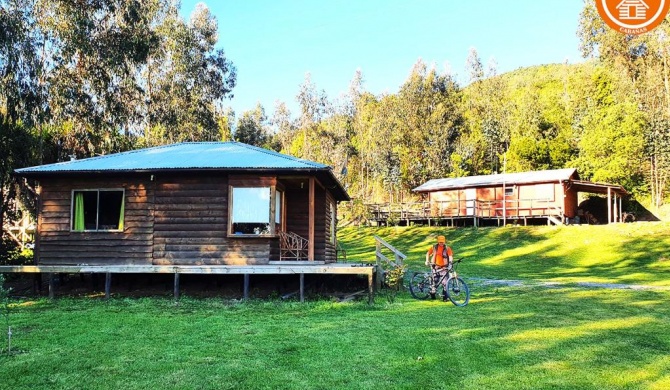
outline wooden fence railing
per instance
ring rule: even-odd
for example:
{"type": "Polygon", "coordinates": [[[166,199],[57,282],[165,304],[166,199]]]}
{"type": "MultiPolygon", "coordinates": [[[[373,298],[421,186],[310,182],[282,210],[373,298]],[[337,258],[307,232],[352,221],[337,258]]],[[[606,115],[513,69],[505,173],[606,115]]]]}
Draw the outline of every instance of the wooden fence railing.
{"type": "Polygon", "coordinates": [[[373,221],[403,220],[424,220],[434,218],[495,218],[545,217],[550,216],[563,218],[563,209],[547,199],[541,199],[469,200],[458,199],[453,200],[426,202],[390,203],[367,204],[367,211],[373,221]]]}
{"type": "Polygon", "coordinates": [[[34,239],[35,230],[35,226],[31,219],[29,215],[26,214],[17,222],[11,225],[5,223],[3,227],[2,226],[4,232],[7,236],[18,244],[23,249],[27,246],[33,243],[34,239]]]}
{"type": "Polygon", "coordinates": [[[407,256],[378,236],[374,236],[376,247],[376,264],[377,270],[376,274],[377,276],[376,285],[378,289],[380,287],[386,271],[402,266],[407,257],[407,256]],[[389,256],[384,254],[383,250],[390,252],[389,256]]]}

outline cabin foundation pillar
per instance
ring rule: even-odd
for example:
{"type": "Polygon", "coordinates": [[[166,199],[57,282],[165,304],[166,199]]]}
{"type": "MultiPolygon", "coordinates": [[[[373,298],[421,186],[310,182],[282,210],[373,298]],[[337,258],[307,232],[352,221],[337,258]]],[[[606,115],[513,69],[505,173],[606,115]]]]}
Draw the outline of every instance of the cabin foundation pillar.
{"type": "Polygon", "coordinates": [[[49,299],[53,299],[55,295],[55,280],[54,275],[53,273],[49,273],[48,276],[48,285],[49,283],[48,293],[49,299]]]}
{"type": "Polygon", "coordinates": [[[249,298],[249,291],[250,279],[250,275],[248,274],[244,274],[243,289],[243,299],[246,300],[249,298]]]}
{"type": "Polygon", "coordinates": [[[111,293],[111,273],[107,272],[109,273],[106,273],[105,284],[105,299],[109,300],[111,293]]]}
{"type": "Polygon", "coordinates": [[[179,273],[175,273],[174,276],[174,299],[177,300],[179,299],[180,295],[180,275],[179,273]]]}
{"type": "Polygon", "coordinates": [[[300,276],[299,286],[300,302],[303,303],[304,303],[304,283],[305,275],[306,274],[302,273],[298,276],[300,276]]]}
{"type": "Polygon", "coordinates": [[[37,273],[33,276],[33,281],[32,292],[35,296],[39,291],[41,294],[42,288],[42,281],[41,274],[37,273]]]}

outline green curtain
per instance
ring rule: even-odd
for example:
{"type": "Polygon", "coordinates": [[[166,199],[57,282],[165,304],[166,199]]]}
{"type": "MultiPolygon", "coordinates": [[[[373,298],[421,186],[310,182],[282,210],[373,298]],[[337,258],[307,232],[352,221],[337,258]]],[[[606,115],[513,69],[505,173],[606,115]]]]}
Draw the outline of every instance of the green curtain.
{"type": "Polygon", "coordinates": [[[122,198],[120,210],[119,222],[118,226],[119,230],[123,231],[124,229],[124,219],[125,205],[125,201],[123,196],[122,198]]]}
{"type": "Polygon", "coordinates": [[[83,193],[80,192],[75,194],[75,198],[74,221],[74,231],[85,231],[84,203],[84,198],[83,193]]]}

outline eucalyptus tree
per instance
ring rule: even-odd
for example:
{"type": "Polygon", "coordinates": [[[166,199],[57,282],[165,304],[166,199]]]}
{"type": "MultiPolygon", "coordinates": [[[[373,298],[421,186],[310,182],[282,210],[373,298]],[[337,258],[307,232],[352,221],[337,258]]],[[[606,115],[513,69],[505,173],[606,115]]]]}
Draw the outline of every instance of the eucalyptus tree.
{"type": "Polygon", "coordinates": [[[233,135],[235,140],[236,141],[260,147],[266,147],[270,141],[270,137],[268,125],[268,119],[263,106],[258,102],[256,106],[253,110],[243,112],[237,123],[235,131],[233,135]]]}
{"type": "Polygon", "coordinates": [[[17,218],[15,204],[19,198],[19,192],[25,187],[20,187],[12,173],[17,168],[37,164],[39,160],[36,155],[37,139],[33,126],[40,119],[43,102],[38,82],[41,74],[37,52],[39,41],[35,26],[35,17],[32,7],[32,0],[0,0],[0,177],[0,226],[3,226],[5,221],[17,218]]]}
{"type": "Polygon", "coordinates": [[[139,67],[145,63],[150,51],[158,44],[157,35],[152,27],[164,4],[157,0],[140,2],[132,1],[102,0],[83,2],[36,0],[34,6],[37,23],[44,40],[41,52],[43,59],[49,106],[45,121],[55,140],[61,147],[61,159],[67,154],[85,156],[129,148],[127,137],[141,117],[140,109],[143,95],[137,77],[139,67]]]}
{"type": "Polygon", "coordinates": [[[421,184],[428,179],[447,176],[450,170],[450,155],[454,151],[455,143],[460,134],[463,124],[463,118],[460,108],[461,92],[459,87],[449,74],[438,74],[434,67],[430,68],[420,60],[414,65],[409,77],[401,87],[398,94],[396,116],[398,131],[393,134],[392,142],[400,162],[400,173],[403,187],[408,189],[421,184]]]}
{"type": "MultiPolygon", "coordinates": [[[[621,130],[641,128],[641,134],[635,132],[632,136],[642,138],[645,151],[639,151],[639,156],[644,156],[644,163],[637,164],[629,176],[644,175],[654,204],[659,207],[667,194],[670,175],[670,127],[670,86],[668,62],[670,55],[670,21],[667,17],[660,26],[648,33],[637,35],[625,35],[607,27],[597,13],[593,0],[588,0],[581,14],[579,33],[582,52],[585,57],[595,57],[616,73],[615,76],[631,85],[625,89],[634,100],[628,106],[620,109],[626,112],[627,117],[633,114],[639,125],[627,126],[621,130]]],[[[634,185],[643,190],[642,182],[634,185]]],[[[627,156],[634,160],[637,156],[627,156]]]]}
{"type": "Polygon", "coordinates": [[[289,153],[296,134],[297,129],[295,121],[292,118],[291,112],[283,101],[276,101],[275,103],[274,112],[271,121],[274,131],[273,135],[274,139],[273,144],[276,145],[277,151],[284,153],[289,153]]]}
{"type": "Polygon", "coordinates": [[[159,41],[155,49],[150,51],[142,71],[145,95],[144,106],[147,113],[139,136],[150,137],[152,129],[156,127],[165,129],[155,142],[166,143],[183,141],[216,140],[221,138],[217,112],[217,106],[225,99],[232,97],[232,90],[236,83],[236,68],[226,57],[223,49],[217,48],[218,36],[216,19],[203,3],[199,3],[187,23],[179,15],[177,5],[171,3],[163,10],[164,14],[155,27],[159,41]]]}
{"type": "Polygon", "coordinates": [[[300,106],[300,115],[298,121],[298,133],[294,140],[291,150],[291,154],[304,158],[310,159],[314,159],[316,154],[324,154],[319,150],[314,149],[320,147],[318,140],[318,128],[320,121],[332,113],[332,107],[324,90],[318,90],[316,86],[311,79],[311,74],[307,73],[298,93],[296,99],[300,106]]]}

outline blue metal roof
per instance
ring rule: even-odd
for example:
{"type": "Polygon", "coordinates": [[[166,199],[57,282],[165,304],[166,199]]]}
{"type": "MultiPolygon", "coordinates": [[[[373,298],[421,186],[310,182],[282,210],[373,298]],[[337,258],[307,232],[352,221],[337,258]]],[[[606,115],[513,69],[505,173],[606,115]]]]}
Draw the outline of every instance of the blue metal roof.
{"type": "Polygon", "coordinates": [[[428,192],[440,190],[458,189],[465,188],[491,186],[502,186],[504,183],[508,185],[535,183],[542,183],[563,181],[577,178],[575,168],[513,173],[488,175],[462,177],[458,178],[451,178],[433,179],[412,190],[416,192],[428,192]]]}
{"type": "Polygon", "coordinates": [[[18,169],[15,173],[22,174],[31,174],[67,172],[136,171],[199,169],[281,169],[331,170],[329,166],[308,160],[301,159],[245,144],[237,142],[187,142],[182,143],[136,150],[96,157],[18,169]]]}

